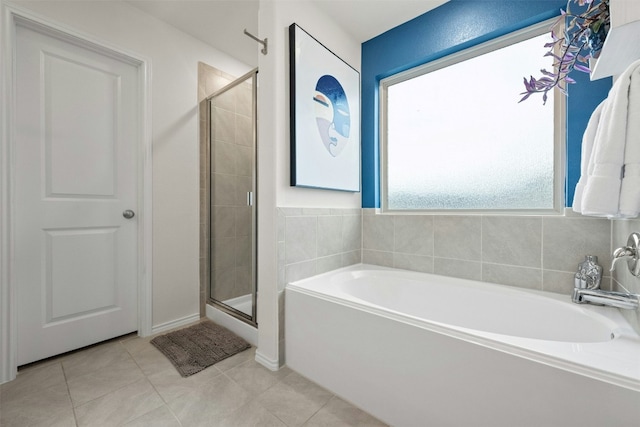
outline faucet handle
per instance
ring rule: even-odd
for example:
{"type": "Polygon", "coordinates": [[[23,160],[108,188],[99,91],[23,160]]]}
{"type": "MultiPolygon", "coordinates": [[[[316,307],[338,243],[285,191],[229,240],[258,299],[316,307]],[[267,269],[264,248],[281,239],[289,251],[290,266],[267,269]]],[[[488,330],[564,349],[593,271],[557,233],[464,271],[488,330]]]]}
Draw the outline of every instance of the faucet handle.
{"type": "Polygon", "coordinates": [[[618,261],[626,258],[628,267],[632,275],[636,276],[640,276],[640,259],[638,249],[640,246],[640,233],[634,232],[629,237],[626,246],[615,249],[612,255],[613,258],[610,271],[613,271],[618,261]]]}
{"type": "Polygon", "coordinates": [[[610,270],[608,271],[614,271],[617,262],[623,259],[629,259],[629,257],[634,257],[635,253],[631,247],[625,246],[626,247],[621,247],[614,250],[613,254],[613,258],[610,270]]]}

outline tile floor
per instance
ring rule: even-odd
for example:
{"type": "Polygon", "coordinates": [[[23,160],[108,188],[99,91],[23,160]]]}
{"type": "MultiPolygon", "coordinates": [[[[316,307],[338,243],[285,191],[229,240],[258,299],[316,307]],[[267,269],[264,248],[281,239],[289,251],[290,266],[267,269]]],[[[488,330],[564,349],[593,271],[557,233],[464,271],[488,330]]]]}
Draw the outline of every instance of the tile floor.
{"type": "Polygon", "coordinates": [[[19,371],[17,379],[0,386],[0,427],[48,426],[151,426],[155,427],[174,426],[267,427],[274,426],[324,426],[328,427],[357,426],[385,426],[381,422],[285,367],[274,373],[255,362],[255,348],[244,351],[188,378],[182,378],[168,360],[149,342],[152,337],[144,338],[130,335],[72,353],[31,365],[19,371]]]}

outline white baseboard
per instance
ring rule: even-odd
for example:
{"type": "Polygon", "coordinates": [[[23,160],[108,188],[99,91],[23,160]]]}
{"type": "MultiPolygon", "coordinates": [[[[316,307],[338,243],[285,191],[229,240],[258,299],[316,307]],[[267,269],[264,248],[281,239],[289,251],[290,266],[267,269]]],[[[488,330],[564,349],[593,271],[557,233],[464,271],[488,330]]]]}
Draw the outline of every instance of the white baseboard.
{"type": "Polygon", "coordinates": [[[162,324],[153,326],[151,333],[155,334],[163,332],[199,321],[200,317],[199,312],[191,315],[178,319],[172,321],[166,322],[162,324]]]}
{"type": "Polygon", "coordinates": [[[259,349],[257,350],[256,351],[255,360],[260,364],[270,370],[275,372],[279,370],[280,368],[278,361],[279,360],[273,360],[268,358],[261,353],[260,353],[259,349]]]}

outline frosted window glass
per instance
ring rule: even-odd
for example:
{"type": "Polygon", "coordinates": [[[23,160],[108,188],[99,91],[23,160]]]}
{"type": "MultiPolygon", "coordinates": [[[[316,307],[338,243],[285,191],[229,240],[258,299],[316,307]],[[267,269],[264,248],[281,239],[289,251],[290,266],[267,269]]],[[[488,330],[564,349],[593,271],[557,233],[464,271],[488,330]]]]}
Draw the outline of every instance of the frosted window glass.
{"type": "Polygon", "coordinates": [[[523,91],[522,77],[543,69],[553,70],[551,57],[543,57],[549,36],[542,35],[387,87],[387,136],[386,149],[387,209],[436,209],[503,210],[520,209],[533,210],[554,208],[554,101],[552,91],[545,107],[540,97],[533,96],[520,104],[518,94],[523,91]]]}

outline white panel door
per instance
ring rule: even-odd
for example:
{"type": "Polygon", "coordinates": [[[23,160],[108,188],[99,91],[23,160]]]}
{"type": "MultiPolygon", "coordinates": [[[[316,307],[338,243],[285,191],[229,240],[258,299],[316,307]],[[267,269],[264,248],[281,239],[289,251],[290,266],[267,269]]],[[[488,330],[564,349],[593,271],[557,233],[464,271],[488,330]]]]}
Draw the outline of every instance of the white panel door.
{"type": "Polygon", "coordinates": [[[125,210],[137,211],[137,149],[140,136],[138,67],[104,51],[87,48],[19,24],[16,28],[16,76],[15,193],[14,279],[16,284],[18,305],[18,366],[137,330],[137,217],[127,219],[122,215],[125,210]]]}

